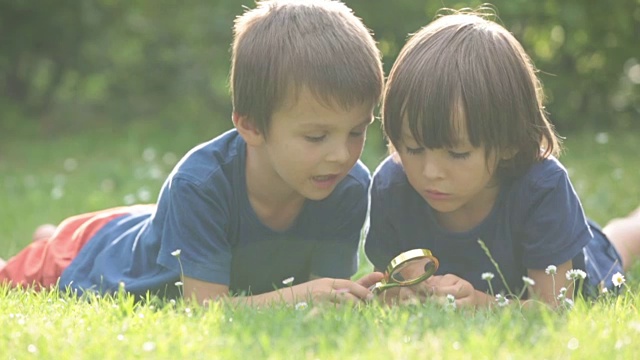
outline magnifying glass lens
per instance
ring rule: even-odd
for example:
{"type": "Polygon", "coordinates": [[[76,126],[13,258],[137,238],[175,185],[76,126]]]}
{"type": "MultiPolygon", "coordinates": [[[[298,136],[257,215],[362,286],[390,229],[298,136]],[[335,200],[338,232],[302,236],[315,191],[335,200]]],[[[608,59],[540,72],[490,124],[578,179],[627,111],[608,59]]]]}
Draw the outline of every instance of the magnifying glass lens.
{"type": "Polygon", "coordinates": [[[433,275],[436,271],[438,266],[435,262],[430,259],[427,259],[426,263],[425,263],[423,268],[425,273],[429,276],[433,275]]]}
{"type": "Polygon", "coordinates": [[[390,278],[399,284],[404,285],[410,285],[424,280],[434,274],[437,268],[437,264],[430,257],[419,257],[407,261],[393,269],[393,272],[390,273],[390,278]]]}
{"type": "Polygon", "coordinates": [[[437,258],[432,255],[430,250],[426,249],[412,249],[404,252],[392,259],[387,269],[385,279],[377,283],[370,288],[375,294],[397,286],[409,286],[417,284],[425,280],[434,274],[439,266],[439,262],[437,258]]]}

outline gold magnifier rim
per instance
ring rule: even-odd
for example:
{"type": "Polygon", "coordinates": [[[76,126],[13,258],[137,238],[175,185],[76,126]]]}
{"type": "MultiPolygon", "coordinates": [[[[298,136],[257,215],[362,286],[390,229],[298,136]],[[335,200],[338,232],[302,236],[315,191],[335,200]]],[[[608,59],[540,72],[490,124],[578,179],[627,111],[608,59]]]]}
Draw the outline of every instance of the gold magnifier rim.
{"type": "Polygon", "coordinates": [[[418,258],[428,258],[437,263],[437,259],[433,256],[430,250],[426,249],[413,249],[401,253],[391,260],[387,268],[387,274],[392,274],[396,268],[411,260],[418,258]]]}
{"type": "Polygon", "coordinates": [[[439,260],[433,255],[429,249],[419,248],[421,249],[414,249],[402,252],[391,260],[386,270],[385,279],[381,282],[376,283],[372,289],[377,292],[398,286],[408,286],[416,284],[425,280],[433,274],[424,273],[427,276],[420,276],[414,279],[399,282],[393,278],[390,283],[389,280],[396,269],[409,261],[419,258],[426,258],[432,261],[435,265],[435,271],[439,266],[439,260]]]}

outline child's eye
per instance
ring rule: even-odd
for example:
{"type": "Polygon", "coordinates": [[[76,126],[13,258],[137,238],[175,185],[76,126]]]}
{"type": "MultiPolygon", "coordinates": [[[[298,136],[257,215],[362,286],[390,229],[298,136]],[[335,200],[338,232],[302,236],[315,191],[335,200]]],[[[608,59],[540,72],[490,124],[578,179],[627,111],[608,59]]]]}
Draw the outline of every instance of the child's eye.
{"type": "Polygon", "coordinates": [[[355,138],[363,136],[365,132],[363,131],[354,131],[350,132],[350,136],[355,138]]]}
{"type": "Polygon", "coordinates": [[[310,142],[319,142],[323,141],[326,137],[326,135],[322,135],[318,136],[304,136],[305,139],[310,142]]]}
{"type": "Polygon", "coordinates": [[[449,155],[450,156],[454,159],[465,159],[469,157],[470,156],[470,152],[460,152],[448,151],[449,155]]]}
{"type": "Polygon", "coordinates": [[[409,147],[406,147],[406,152],[411,155],[416,155],[421,154],[424,150],[424,148],[422,147],[413,148],[409,147]]]}

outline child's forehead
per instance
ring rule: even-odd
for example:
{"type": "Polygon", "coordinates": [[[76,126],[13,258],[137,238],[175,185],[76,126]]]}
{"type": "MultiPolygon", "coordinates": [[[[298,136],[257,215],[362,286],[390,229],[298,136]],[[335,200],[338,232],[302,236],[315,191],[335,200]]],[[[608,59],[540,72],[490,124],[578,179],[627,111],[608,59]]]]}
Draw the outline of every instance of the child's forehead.
{"type": "Polygon", "coordinates": [[[301,86],[297,87],[290,87],[285,93],[283,98],[275,108],[275,112],[293,117],[306,115],[312,113],[323,113],[328,111],[336,113],[350,112],[355,108],[360,108],[362,106],[366,108],[370,107],[373,111],[373,104],[366,106],[366,104],[356,104],[348,105],[340,102],[339,98],[330,96],[333,94],[321,94],[320,92],[311,90],[306,86],[301,86]]]}
{"type": "Polygon", "coordinates": [[[414,118],[410,118],[406,113],[403,117],[401,135],[403,139],[409,139],[418,140],[422,142],[428,138],[432,138],[431,134],[426,133],[428,129],[441,128],[446,130],[443,132],[439,132],[439,135],[446,137],[437,142],[450,143],[454,145],[469,144],[469,138],[466,119],[462,110],[452,110],[452,115],[447,118],[439,118],[424,116],[418,116],[414,118]]]}

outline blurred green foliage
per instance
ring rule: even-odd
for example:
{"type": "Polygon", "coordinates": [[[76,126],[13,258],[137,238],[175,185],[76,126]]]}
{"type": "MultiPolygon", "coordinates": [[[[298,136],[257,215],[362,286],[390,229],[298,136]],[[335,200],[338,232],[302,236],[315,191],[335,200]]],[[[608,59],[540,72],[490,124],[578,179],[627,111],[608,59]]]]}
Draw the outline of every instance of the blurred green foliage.
{"type": "MultiPolygon", "coordinates": [[[[210,126],[215,133],[231,126],[228,75],[233,19],[255,3],[248,0],[205,0],[182,2],[167,0],[85,0],[80,2],[0,0],[0,137],[20,135],[23,131],[53,134],[79,129],[117,126],[134,121],[152,119],[162,126],[210,126]]],[[[618,0],[610,2],[590,0],[497,0],[492,3],[500,22],[521,41],[539,69],[548,98],[547,107],[553,120],[562,131],[586,127],[599,129],[639,127],[640,119],[640,0],[618,0]]],[[[408,33],[414,32],[434,18],[439,8],[477,7],[482,1],[345,0],[374,32],[384,56],[385,70],[389,70],[408,33]]]]}

